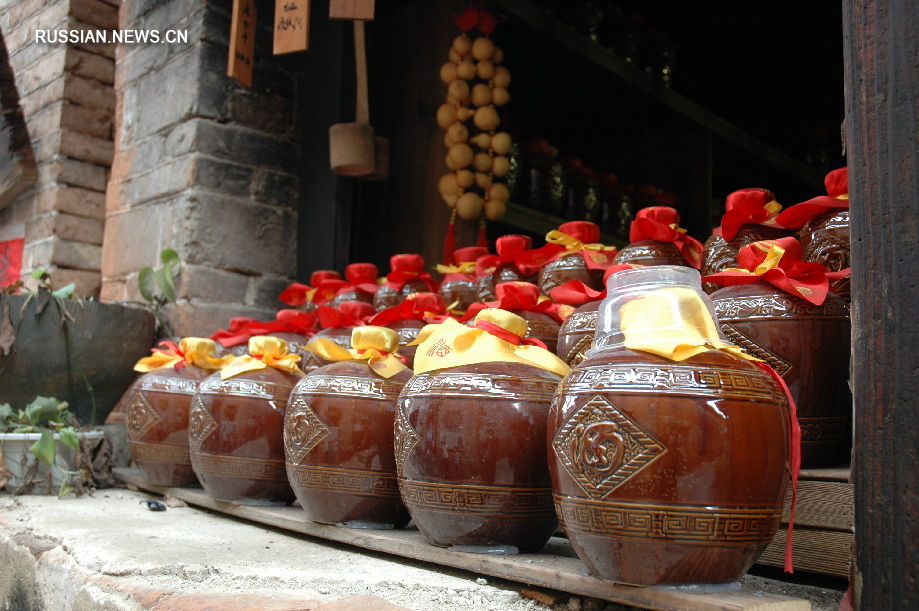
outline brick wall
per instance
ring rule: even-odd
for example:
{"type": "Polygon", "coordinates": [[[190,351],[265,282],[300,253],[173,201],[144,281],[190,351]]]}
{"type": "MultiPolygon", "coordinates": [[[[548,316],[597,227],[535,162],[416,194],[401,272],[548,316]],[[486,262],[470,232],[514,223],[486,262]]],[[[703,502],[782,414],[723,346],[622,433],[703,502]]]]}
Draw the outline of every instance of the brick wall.
{"type": "Polygon", "coordinates": [[[259,24],[254,81],[251,91],[225,77],[231,2],[206,2],[202,0],[123,0],[120,15],[120,28],[179,29],[188,31],[188,44],[118,46],[114,84],[117,96],[115,152],[105,205],[106,219],[102,252],[103,300],[136,299],[136,273],[143,265],[155,265],[162,248],[175,248],[183,261],[178,305],[169,312],[178,334],[209,334],[237,315],[272,317],[279,306],[277,295],[295,274],[299,147],[294,138],[297,56],[275,58],[271,56],[270,24],[274,2],[258,1],[259,24]]]}
{"type": "Polygon", "coordinates": [[[119,0],[0,0],[0,29],[3,33],[20,98],[20,103],[38,167],[36,185],[0,212],[0,229],[6,237],[24,235],[23,275],[38,267],[50,271],[53,283],[58,286],[75,281],[79,294],[98,295],[101,280],[100,271],[104,217],[104,195],[108,171],[113,155],[112,116],[115,109],[114,80],[114,45],[36,43],[36,29],[112,28],[116,26],[119,0]]]}

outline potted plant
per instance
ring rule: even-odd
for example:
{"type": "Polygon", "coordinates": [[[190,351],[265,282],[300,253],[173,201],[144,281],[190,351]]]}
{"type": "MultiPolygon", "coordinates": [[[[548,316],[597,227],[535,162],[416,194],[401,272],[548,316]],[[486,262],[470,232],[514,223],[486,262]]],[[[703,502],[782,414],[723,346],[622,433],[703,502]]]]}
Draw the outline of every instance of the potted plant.
{"type": "Polygon", "coordinates": [[[104,435],[100,430],[79,431],[79,424],[68,408],[68,403],[55,398],[39,396],[23,408],[15,409],[8,403],[0,404],[0,486],[12,493],[51,493],[56,488],[60,497],[74,491],[78,496],[93,483],[91,453],[104,435]]]}
{"type": "Polygon", "coordinates": [[[94,425],[102,422],[137,376],[132,367],[138,359],[148,354],[158,330],[169,336],[172,330],[162,312],[163,305],[175,301],[175,279],[179,271],[179,258],[175,251],[167,249],[160,254],[162,265],[156,269],[144,268],[138,276],[139,290],[146,302],[103,303],[75,296],[73,284],[55,290],[50,286],[48,273],[37,269],[31,276],[39,283],[36,291],[26,291],[21,282],[0,290],[0,401],[23,404],[38,395],[59,397],[68,402],[71,410],[81,421],[94,425]]]}

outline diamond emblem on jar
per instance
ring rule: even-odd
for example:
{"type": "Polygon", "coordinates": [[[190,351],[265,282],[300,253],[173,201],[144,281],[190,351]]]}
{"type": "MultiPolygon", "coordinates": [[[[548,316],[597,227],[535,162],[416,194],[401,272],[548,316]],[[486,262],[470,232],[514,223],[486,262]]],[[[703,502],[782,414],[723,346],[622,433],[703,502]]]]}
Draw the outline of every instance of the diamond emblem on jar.
{"type": "Polygon", "coordinates": [[[218,423],[210,413],[204,404],[200,395],[196,393],[193,398],[190,408],[189,429],[188,427],[190,447],[195,451],[199,450],[202,443],[212,432],[218,428],[218,423]]]}
{"type": "Polygon", "coordinates": [[[330,427],[317,416],[302,396],[298,395],[293,400],[287,415],[287,422],[284,429],[284,438],[286,451],[290,462],[298,465],[306,455],[324,438],[331,432],[330,427]]]}
{"type": "Polygon", "coordinates": [[[160,418],[154,409],[149,403],[141,390],[135,390],[132,395],[127,417],[127,431],[131,440],[140,441],[160,420],[160,418]]]}
{"type": "Polygon", "coordinates": [[[665,447],[648,434],[631,419],[603,397],[597,395],[572,413],[556,434],[552,444],[557,457],[568,473],[591,498],[603,498],[666,451],[665,447]]]}

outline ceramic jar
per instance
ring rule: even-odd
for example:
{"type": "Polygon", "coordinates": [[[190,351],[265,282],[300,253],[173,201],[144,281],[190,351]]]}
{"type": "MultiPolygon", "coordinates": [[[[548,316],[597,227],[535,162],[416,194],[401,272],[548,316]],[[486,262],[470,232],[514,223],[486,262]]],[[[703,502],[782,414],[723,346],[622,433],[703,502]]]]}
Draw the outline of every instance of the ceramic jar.
{"type": "Polygon", "coordinates": [[[668,266],[623,271],[608,278],[608,296],[600,307],[594,347],[560,384],[549,414],[547,444],[556,508],[562,526],[577,553],[594,575],[621,583],[644,585],[722,583],[737,580],[751,565],[779,528],[788,474],[789,424],[783,392],[771,377],[752,363],[719,350],[707,350],[679,361],[649,352],[637,338],[655,342],[686,336],[717,346],[722,345],[697,271],[685,267],[668,266]]]}
{"type": "Polygon", "coordinates": [[[711,297],[720,326],[727,340],[766,362],[783,377],[797,405],[797,411],[802,433],[802,467],[822,467],[844,463],[848,460],[851,434],[851,399],[848,387],[850,344],[849,308],[843,299],[830,293],[822,305],[818,306],[784,292],[764,282],[750,284],[725,287],[713,292],[711,297]]]}
{"type": "Polygon", "coordinates": [[[149,484],[168,487],[184,487],[197,486],[197,480],[193,471],[189,449],[188,425],[189,421],[189,408],[199,382],[210,374],[207,370],[191,365],[187,365],[178,370],[171,367],[153,370],[142,375],[132,387],[127,407],[126,426],[131,457],[149,484]]]}
{"type": "Polygon", "coordinates": [[[550,352],[556,353],[557,348],[560,325],[557,321],[550,316],[541,312],[518,310],[513,310],[513,312],[527,321],[527,328],[526,337],[534,338],[542,341],[550,352]]]}
{"type": "Polygon", "coordinates": [[[563,322],[559,329],[555,353],[572,368],[585,358],[586,352],[590,349],[596,328],[597,313],[601,300],[586,302],[575,309],[563,322]]]}
{"type": "MultiPolygon", "coordinates": [[[[705,276],[722,271],[727,268],[737,267],[737,254],[741,247],[756,241],[777,239],[791,235],[793,232],[785,229],[758,224],[749,223],[742,226],[735,236],[729,241],[718,235],[713,235],[704,243],[701,273],[705,276]]],[[[707,293],[711,293],[718,289],[719,285],[711,283],[702,283],[707,293]]]]}
{"type": "Polygon", "coordinates": [[[488,250],[484,247],[475,246],[457,249],[454,254],[454,259],[458,268],[468,267],[467,272],[457,271],[445,273],[438,292],[444,299],[447,305],[456,304],[455,309],[463,312],[473,303],[477,300],[476,279],[474,273],[474,262],[480,257],[488,254],[488,250]]]}
{"type": "Polygon", "coordinates": [[[192,402],[189,423],[189,439],[193,468],[203,488],[215,499],[249,505],[287,505],[295,498],[286,475],[283,435],[285,407],[297,376],[268,367],[222,379],[220,373],[215,373],[201,382],[192,402]]]}
{"type": "Polygon", "coordinates": [[[400,528],[408,523],[409,515],[400,498],[396,477],[393,443],[393,429],[398,395],[411,375],[411,370],[407,369],[388,379],[376,375],[364,361],[343,361],[321,367],[299,381],[292,391],[287,409],[284,432],[288,477],[304,511],[311,520],[353,527],[400,528]]]}
{"type": "Polygon", "coordinates": [[[503,261],[496,265],[493,272],[479,277],[477,281],[477,300],[481,302],[488,302],[497,300],[496,285],[507,282],[527,282],[535,284],[538,278],[538,270],[529,275],[522,272],[516,263],[512,260],[515,255],[521,255],[532,248],[532,239],[528,236],[511,234],[499,237],[496,243],[497,257],[503,261]]]}
{"type": "Polygon", "coordinates": [[[371,263],[353,263],[346,266],[345,271],[345,277],[347,284],[340,289],[328,304],[333,307],[339,307],[343,302],[355,301],[373,304],[375,294],[378,289],[377,281],[378,273],[378,267],[371,263]]]}
{"type": "Polygon", "coordinates": [[[543,444],[548,406],[560,376],[531,365],[505,362],[492,362],[464,366],[416,375],[407,383],[399,399],[395,442],[400,491],[417,527],[430,543],[471,551],[536,551],[542,548],[558,524],[551,504],[551,491],[543,444]]]}
{"type": "Polygon", "coordinates": [[[416,339],[420,331],[427,323],[420,320],[405,319],[384,325],[396,332],[398,336],[399,350],[399,354],[406,359],[406,366],[410,369],[412,368],[417,347],[408,345],[416,339]]]}
{"type": "MultiPolygon", "coordinates": [[[[849,210],[845,208],[818,216],[811,220],[797,233],[803,247],[802,261],[821,263],[831,271],[840,271],[850,266],[850,245],[849,210]]],[[[842,297],[849,299],[849,276],[832,283],[832,290],[842,297]]]]}
{"type": "MultiPolygon", "coordinates": [[[[542,266],[540,270],[538,283],[542,294],[548,295],[551,289],[572,280],[578,280],[595,290],[600,290],[602,286],[603,269],[592,269],[587,266],[584,256],[580,250],[564,254],[542,266]]],[[[557,231],[584,244],[595,244],[600,242],[601,235],[599,226],[594,223],[585,221],[573,221],[560,225],[557,231]]],[[[609,252],[611,256],[614,251],[609,252]]]]}
{"type": "Polygon", "coordinates": [[[615,264],[632,264],[646,266],[668,265],[685,266],[689,265],[677,247],[672,243],[661,242],[653,240],[642,240],[630,244],[619,250],[615,258],[615,264]]]}
{"type": "Polygon", "coordinates": [[[416,254],[397,254],[390,257],[390,265],[391,271],[387,278],[387,282],[379,287],[373,298],[374,309],[378,311],[397,305],[410,295],[414,293],[429,292],[437,288],[432,278],[424,270],[424,258],[416,254]]]}

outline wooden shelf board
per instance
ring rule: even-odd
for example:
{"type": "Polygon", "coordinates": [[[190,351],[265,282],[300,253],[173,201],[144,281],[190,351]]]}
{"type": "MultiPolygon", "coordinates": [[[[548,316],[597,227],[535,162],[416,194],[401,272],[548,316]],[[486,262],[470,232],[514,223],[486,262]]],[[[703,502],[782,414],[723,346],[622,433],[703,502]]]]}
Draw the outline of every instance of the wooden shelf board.
{"type": "MultiPolygon", "coordinates": [[[[848,577],[848,567],[855,533],[849,532],[809,529],[796,526],[793,533],[793,550],[794,568],[798,570],[843,577],[848,577]]],[[[784,567],[785,547],[787,536],[787,529],[782,527],[758,559],[756,563],[771,566],[784,567]]]]}
{"type": "MultiPolygon", "coordinates": [[[[799,480],[798,489],[798,499],[795,518],[796,527],[811,527],[843,531],[851,533],[854,526],[854,488],[852,484],[834,481],[806,480],[799,480]]],[[[787,522],[791,500],[790,485],[786,495],[783,522],[787,522]]]]}
{"type": "Polygon", "coordinates": [[[527,0],[495,0],[496,4],[520,20],[581,57],[591,62],[617,78],[626,85],[669,108],[680,115],[751,154],[755,155],[770,165],[820,189],[823,185],[823,174],[752,136],[733,124],[705,109],[684,96],[649,78],[635,66],[605,49],[573,28],[559,21],[535,4],[527,0]]]}
{"type": "Polygon", "coordinates": [[[527,584],[618,603],[652,609],[737,610],[807,610],[812,607],[807,600],[759,592],[741,583],[707,587],[639,587],[613,583],[590,576],[566,540],[553,537],[541,553],[508,556],[462,553],[430,545],[417,530],[357,530],[307,521],[299,507],[252,507],[214,500],[201,489],[167,488],[147,485],[138,470],[116,468],[115,473],[123,482],[163,495],[167,494],[190,504],[273,527],[358,547],[527,584]]]}

